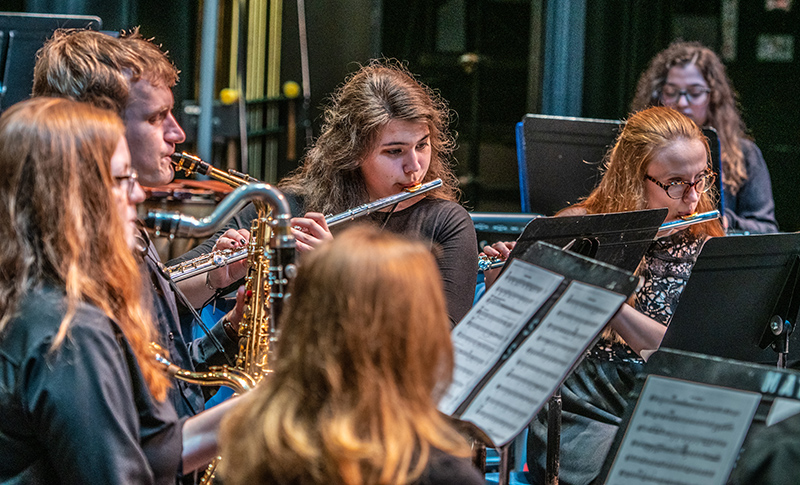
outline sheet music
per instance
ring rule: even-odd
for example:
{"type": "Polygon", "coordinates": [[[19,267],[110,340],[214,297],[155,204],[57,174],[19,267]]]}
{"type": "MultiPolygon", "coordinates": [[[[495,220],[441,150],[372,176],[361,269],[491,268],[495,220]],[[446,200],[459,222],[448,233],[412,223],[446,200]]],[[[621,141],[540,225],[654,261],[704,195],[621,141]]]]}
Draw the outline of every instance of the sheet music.
{"type": "Polygon", "coordinates": [[[766,426],[771,426],[800,413],[800,402],[794,399],[789,399],[777,397],[774,400],[767,417],[765,421],[766,426]]]}
{"type": "Polygon", "coordinates": [[[760,393],[736,390],[657,376],[648,376],[607,480],[606,484],[636,484],[659,483],[702,485],[725,484],[729,474],[761,398],[760,393]]]}
{"type": "Polygon", "coordinates": [[[564,277],[516,258],[502,275],[456,327],[451,335],[454,348],[455,363],[452,383],[439,404],[439,411],[449,415],[453,414],[461,403],[468,397],[473,388],[500,358],[503,352],[538,310],[556,290],[564,277]]]}
{"type": "Polygon", "coordinates": [[[520,432],[547,401],[608,321],[625,301],[625,296],[597,287],[573,280],[567,289],[532,334],[502,366],[465,411],[461,419],[473,422],[489,436],[495,444],[501,445],[510,441],[520,432]]]}

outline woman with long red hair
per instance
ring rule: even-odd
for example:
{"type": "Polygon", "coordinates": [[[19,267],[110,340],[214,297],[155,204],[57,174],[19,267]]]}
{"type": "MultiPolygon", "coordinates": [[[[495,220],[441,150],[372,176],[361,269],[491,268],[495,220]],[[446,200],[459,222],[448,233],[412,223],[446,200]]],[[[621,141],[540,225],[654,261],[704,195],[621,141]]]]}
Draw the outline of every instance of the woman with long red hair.
{"type": "Polygon", "coordinates": [[[66,99],[36,98],[11,106],[0,118],[0,228],[0,379],[0,482],[29,483],[151,483],[174,484],[179,472],[192,470],[211,460],[216,454],[215,430],[223,412],[238,400],[180,423],[167,395],[170,382],[153,357],[150,346],[157,334],[149,311],[143,304],[144,285],[134,256],[136,204],[145,198],[131,165],[122,122],[115,113],[66,99]]]}

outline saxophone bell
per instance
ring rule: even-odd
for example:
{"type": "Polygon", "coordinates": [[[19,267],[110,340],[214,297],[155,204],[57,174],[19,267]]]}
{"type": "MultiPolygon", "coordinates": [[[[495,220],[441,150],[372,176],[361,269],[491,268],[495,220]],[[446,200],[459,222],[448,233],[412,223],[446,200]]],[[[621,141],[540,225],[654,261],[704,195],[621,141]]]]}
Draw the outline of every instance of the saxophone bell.
{"type": "Polygon", "coordinates": [[[211,366],[207,372],[195,372],[186,370],[179,367],[163,356],[161,347],[155,343],[150,344],[154,359],[160,364],[165,372],[169,375],[186,382],[210,386],[217,386],[224,385],[230,387],[238,394],[242,394],[251,390],[256,387],[256,382],[252,377],[237,369],[226,366],[211,366]]]}

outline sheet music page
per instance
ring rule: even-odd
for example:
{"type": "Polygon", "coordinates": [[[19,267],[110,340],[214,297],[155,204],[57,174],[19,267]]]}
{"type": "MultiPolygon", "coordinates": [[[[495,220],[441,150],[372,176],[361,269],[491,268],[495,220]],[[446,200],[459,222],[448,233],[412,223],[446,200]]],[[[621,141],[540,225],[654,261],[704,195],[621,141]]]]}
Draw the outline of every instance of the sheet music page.
{"type": "Polygon", "coordinates": [[[726,482],[761,398],[761,393],[742,391],[651,375],[647,378],[624,437],[608,476],[607,484],[667,483],[701,485],[722,484],[726,482]]]}
{"type": "Polygon", "coordinates": [[[451,334],[454,350],[455,365],[452,383],[439,403],[439,410],[451,416],[469,395],[473,388],[496,363],[501,358],[503,352],[538,310],[556,290],[564,277],[516,258],[502,275],[456,327],[451,334]]]}
{"type": "Polygon", "coordinates": [[[499,446],[513,439],[528,423],[556,390],[573,366],[627,298],[623,295],[577,281],[572,281],[568,288],[542,321],[486,385],[466,410],[461,419],[473,422],[481,429],[499,446]]]}

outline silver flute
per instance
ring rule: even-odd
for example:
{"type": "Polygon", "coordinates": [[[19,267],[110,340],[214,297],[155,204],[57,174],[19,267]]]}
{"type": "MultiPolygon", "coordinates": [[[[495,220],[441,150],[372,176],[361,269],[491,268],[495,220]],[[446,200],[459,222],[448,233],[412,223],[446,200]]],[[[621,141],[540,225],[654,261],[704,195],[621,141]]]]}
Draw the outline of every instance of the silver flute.
{"type": "MultiPolygon", "coordinates": [[[[659,226],[658,234],[671,230],[680,229],[694,224],[701,223],[720,218],[720,213],[717,209],[702,213],[695,213],[673,221],[667,222],[659,226]]],[[[478,264],[479,271],[485,271],[502,267],[507,262],[499,257],[491,257],[484,254],[480,254],[478,264]]]]}
{"type": "MultiPolygon", "coordinates": [[[[294,238],[290,229],[290,220],[291,216],[289,203],[283,194],[277,189],[269,184],[259,183],[240,186],[225,198],[210,215],[199,220],[193,217],[174,212],[150,211],[144,220],[145,226],[154,229],[156,237],[165,232],[170,238],[177,236],[182,237],[197,237],[211,234],[249,201],[254,200],[262,200],[268,203],[273,209],[274,216],[272,224],[275,235],[270,244],[275,244],[275,249],[294,248],[294,238]]],[[[245,248],[237,260],[243,259],[248,256],[245,248]]],[[[197,259],[186,262],[176,266],[189,265],[197,259]]],[[[162,268],[170,276],[170,269],[174,267],[162,268]]],[[[217,267],[212,264],[206,271],[217,267]]],[[[174,281],[181,281],[184,277],[174,281]]]]}
{"type": "MultiPolygon", "coordinates": [[[[247,258],[247,247],[236,250],[229,249],[214,251],[178,264],[164,268],[165,272],[173,281],[178,282],[228,265],[247,258]]],[[[325,220],[329,228],[399,203],[442,186],[442,180],[437,178],[429,182],[404,189],[402,192],[364,204],[338,214],[326,216],[325,220]]]]}

